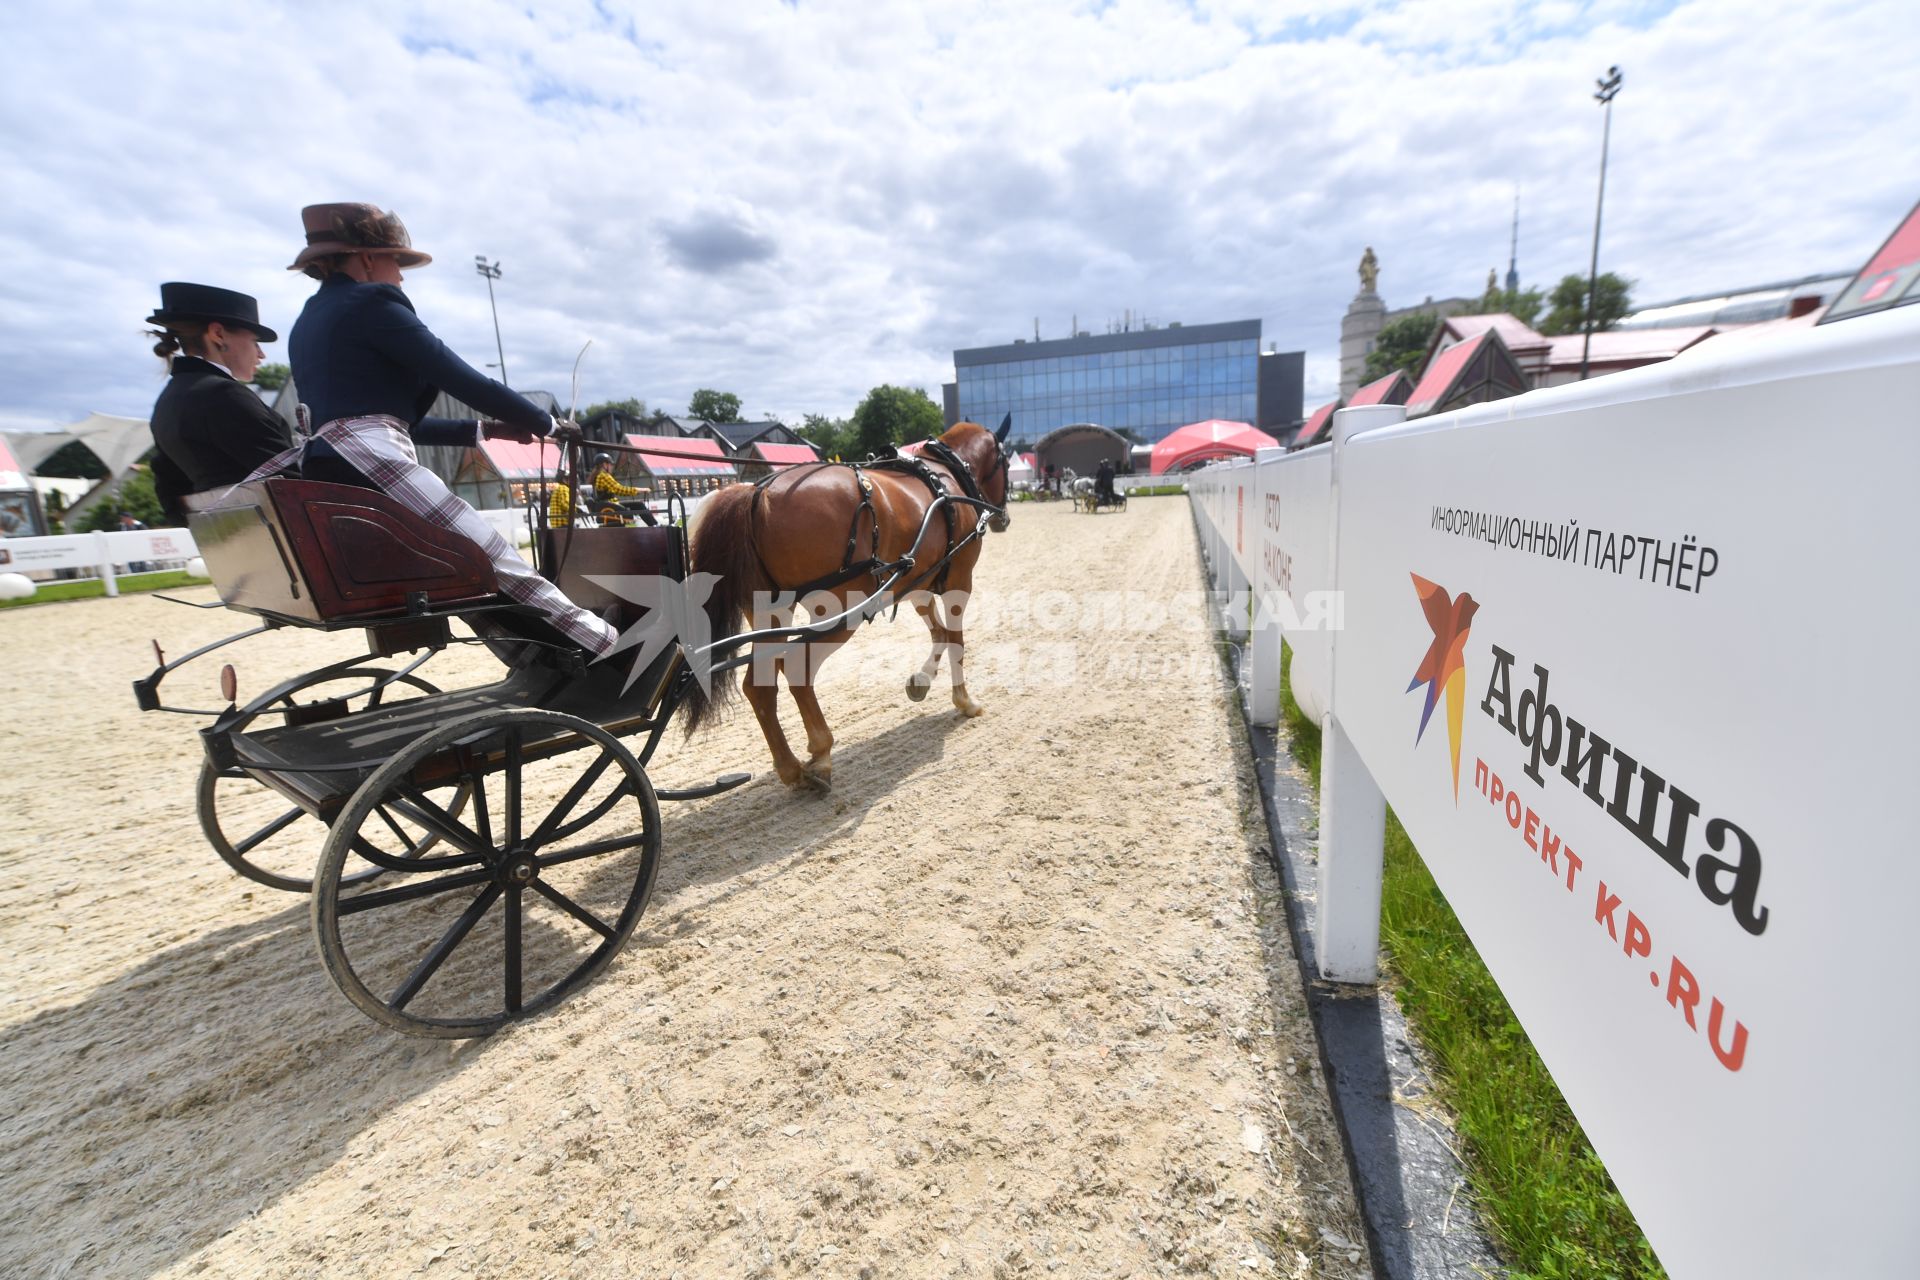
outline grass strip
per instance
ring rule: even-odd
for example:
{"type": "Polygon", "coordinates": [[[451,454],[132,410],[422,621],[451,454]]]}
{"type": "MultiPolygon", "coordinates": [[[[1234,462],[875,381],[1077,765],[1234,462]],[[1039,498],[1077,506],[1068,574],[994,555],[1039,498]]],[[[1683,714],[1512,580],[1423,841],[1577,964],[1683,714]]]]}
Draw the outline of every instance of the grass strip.
{"type": "MultiPolygon", "coordinates": [[[[1628,1207],[1398,819],[1390,810],[1387,817],[1382,912],[1382,944],[1391,988],[1435,1066],[1437,1092],[1456,1118],[1456,1130],[1465,1140],[1465,1168],[1487,1226],[1521,1280],[1654,1280],[1666,1276],[1628,1207]]],[[[1321,751],[1320,728],[1297,705],[1290,688],[1291,648],[1282,646],[1282,702],[1292,753],[1318,790],[1321,751]]]]}
{"type": "MultiPolygon", "coordinates": [[[[37,582],[34,596],[21,599],[0,600],[0,609],[24,607],[61,601],[105,597],[105,584],[100,578],[37,582]]],[[[195,576],[180,569],[134,575],[118,575],[117,582],[120,592],[125,594],[208,584],[211,579],[195,576]]]]}

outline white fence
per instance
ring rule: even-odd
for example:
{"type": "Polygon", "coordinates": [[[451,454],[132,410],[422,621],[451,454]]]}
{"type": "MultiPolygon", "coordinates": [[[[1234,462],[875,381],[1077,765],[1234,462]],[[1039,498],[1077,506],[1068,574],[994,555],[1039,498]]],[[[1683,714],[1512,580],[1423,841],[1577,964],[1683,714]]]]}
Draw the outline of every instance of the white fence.
{"type": "Polygon", "coordinates": [[[116,571],[135,564],[185,563],[199,554],[191,534],[184,528],[102,532],[0,540],[0,573],[30,574],[39,571],[74,569],[91,571],[103,580],[106,595],[118,595],[116,571]]]}
{"type": "MultiPolygon", "coordinates": [[[[1920,874],[1913,852],[1910,728],[1920,715],[1911,487],[1920,469],[1920,307],[1911,307],[1403,424],[1394,406],[1341,411],[1330,445],[1194,473],[1189,490],[1215,588],[1252,588],[1249,709],[1263,723],[1277,718],[1280,637],[1294,646],[1293,692],[1323,727],[1318,934],[1325,977],[1370,982],[1376,975],[1384,804],[1393,805],[1665,1263],[1675,1277],[1909,1276],[1920,1248],[1910,1209],[1920,1198],[1919,1023],[1906,966],[1920,874]]],[[[1222,597],[1229,625],[1246,625],[1248,604],[1222,597]]]]}

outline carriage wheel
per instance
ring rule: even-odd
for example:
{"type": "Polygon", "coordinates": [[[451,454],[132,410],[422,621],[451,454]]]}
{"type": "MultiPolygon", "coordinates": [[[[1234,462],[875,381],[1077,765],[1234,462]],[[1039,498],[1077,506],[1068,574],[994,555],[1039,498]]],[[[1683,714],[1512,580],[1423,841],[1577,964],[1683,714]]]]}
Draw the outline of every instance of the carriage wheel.
{"type": "MultiPolygon", "coordinates": [[[[220,858],[239,875],[272,888],[304,893],[310,891],[313,848],[324,836],[325,824],[238,769],[221,771],[208,762],[203,765],[197,789],[197,810],[203,834],[220,858]]],[[[237,727],[243,730],[265,715],[284,718],[299,708],[336,700],[346,714],[380,706],[401,685],[409,692],[430,696],[441,692],[435,685],[417,676],[374,666],[360,666],[325,674],[293,688],[237,727]]],[[[347,870],[347,884],[362,883],[381,873],[379,868],[361,864],[347,870]]],[[[457,814],[464,806],[464,800],[456,794],[448,801],[457,814]]],[[[425,852],[432,840],[417,851],[425,852]]]]}
{"type": "Polygon", "coordinates": [[[477,1037],[550,1008],[593,980],[625,945],[647,904],[658,865],[660,818],[655,794],[636,758],[617,738],[587,721],[551,711],[498,709],[463,718],[417,740],[366,779],[333,824],[316,875],[311,917],[324,964],[341,992],[372,1019],[405,1033],[444,1038],[477,1037]],[[394,850],[394,838],[417,838],[429,832],[441,839],[436,853],[398,864],[375,889],[355,889],[342,878],[351,855],[394,850]],[[437,804],[411,780],[422,763],[452,759],[472,801],[465,819],[437,804]]]}

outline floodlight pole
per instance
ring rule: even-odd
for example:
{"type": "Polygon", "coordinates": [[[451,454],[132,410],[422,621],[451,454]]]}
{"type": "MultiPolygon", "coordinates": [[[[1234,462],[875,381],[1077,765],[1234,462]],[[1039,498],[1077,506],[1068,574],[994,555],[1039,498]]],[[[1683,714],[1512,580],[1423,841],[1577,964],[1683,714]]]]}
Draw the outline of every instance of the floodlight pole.
{"type": "Polygon", "coordinates": [[[1617,65],[1610,66],[1608,76],[1596,82],[1598,87],[1594,97],[1604,107],[1603,141],[1588,291],[1587,295],[1580,380],[1588,378],[1591,336],[1593,332],[1597,285],[1597,261],[1600,238],[1608,149],[1610,138],[1611,104],[1622,86],[1623,77],[1617,65]]]}
{"type": "Polygon", "coordinates": [[[483,255],[475,255],[476,272],[487,279],[490,305],[496,336],[496,345],[502,384],[507,384],[507,375],[504,362],[504,353],[498,320],[497,307],[494,297],[493,282],[501,277],[501,268],[497,261],[491,262],[483,255]]]}

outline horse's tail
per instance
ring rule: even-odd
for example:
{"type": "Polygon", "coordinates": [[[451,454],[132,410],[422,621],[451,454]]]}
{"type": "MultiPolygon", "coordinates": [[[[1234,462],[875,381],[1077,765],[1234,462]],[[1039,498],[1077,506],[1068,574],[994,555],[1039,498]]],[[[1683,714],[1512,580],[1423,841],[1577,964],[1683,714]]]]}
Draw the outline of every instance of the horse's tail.
{"type": "MultiPolygon", "coordinates": [[[[753,485],[735,483],[710,494],[701,505],[691,539],[691,561],[693,572],[711,575],[718,580],[704,603],[712,642],[737,634],[755,591],[769,589],[753,540],[753,507],[758,491],[753,485]]],[[[697,682],[687,704],[685,732],[690,737],[725,709],[739,690],[731,671],[703,687],[697,682]]]]}

